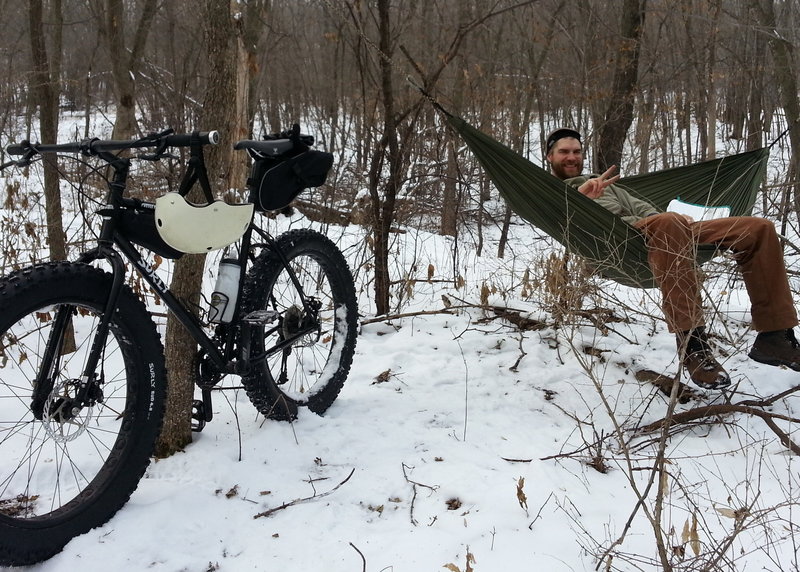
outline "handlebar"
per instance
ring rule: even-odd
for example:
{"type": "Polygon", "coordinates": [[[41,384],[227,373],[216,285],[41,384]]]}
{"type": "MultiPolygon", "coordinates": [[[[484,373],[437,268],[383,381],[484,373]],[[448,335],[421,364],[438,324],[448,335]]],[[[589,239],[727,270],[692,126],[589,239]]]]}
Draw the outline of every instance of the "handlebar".
{"type": "Polygon", "coordinates": [[[55,144],[35,144],[25,141],[18,144],[9,145],[6,150],[9,155],[22,156],[28,155],[31,157],[38,154],[49,153],[81,153],[85,155],[98,155],[102,153],[122,150],[155,147],[161,150],[170,147],[190,147],[196,139],[202,145],[217,145],[220,139],[218,131],[201,132],[196,134],[173,134],[170,129],[161,133],[149,135],[139,139],[131,140],[111,140],[89,139],[78,142],[55,144]]]}

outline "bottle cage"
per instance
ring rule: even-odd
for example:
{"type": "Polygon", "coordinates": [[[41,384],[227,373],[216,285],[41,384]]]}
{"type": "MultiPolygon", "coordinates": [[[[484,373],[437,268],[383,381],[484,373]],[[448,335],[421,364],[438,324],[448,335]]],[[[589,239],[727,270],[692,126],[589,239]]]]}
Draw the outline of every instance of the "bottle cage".
{"type": "Polygon", "coordinates": [[[252,219],[254,208],[253,204],[230,205],[220,200],[214,200],[211,190],[204,161],[201,141],[198,134],[194,132],[190,146],[191,155],[178,192],[169,192],[155,200],[155,218],[156,228],[160,236],[170,247],[185,253],[203,253],[224,247],[238,240],[245,232],[252,219]],[[204,205],[196,205],[187,201],[185,197],[198,180],[208,203],[204,205]]]}

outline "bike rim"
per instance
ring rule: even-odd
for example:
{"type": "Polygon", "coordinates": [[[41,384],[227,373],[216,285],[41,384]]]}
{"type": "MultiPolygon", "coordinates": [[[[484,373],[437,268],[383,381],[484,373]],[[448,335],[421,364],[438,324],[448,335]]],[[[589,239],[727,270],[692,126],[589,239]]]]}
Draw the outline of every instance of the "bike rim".
{"type": "Polygon", "coordinates": [[[52,377],[52,388],[46,397],[44,413],[39,420],[35,417],[30,407],[32,390],[40,357],[48,340],[54,322],[52,308],[43,308],[22,317],[3,332],[0,363],[0,457],[4,460],[0,468],[0,514],[17,520],[35,522],[40,518],[57,519],[82,505],[77,500],[100,492],[116,457],[115,446],[125,430],[126,410],[129,404],[128,372],[125,355],[131,343],[114,328],[106,340],[102,369],[102,400],[86,407],[72,409],[69,415],[58,412],[58,407],[74,395],[99,317],[95,309],[87,306],[76,306],[71,319],[74,347],[63,346],[52,377]]]}

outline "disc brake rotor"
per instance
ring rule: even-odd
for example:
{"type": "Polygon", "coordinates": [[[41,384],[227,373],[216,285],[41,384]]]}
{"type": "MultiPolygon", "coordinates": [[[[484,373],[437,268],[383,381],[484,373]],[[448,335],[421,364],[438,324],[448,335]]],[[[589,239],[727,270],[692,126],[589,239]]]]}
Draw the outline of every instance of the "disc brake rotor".
{"type": "Polygon", "coordinates": [[[85,430],[92,416],[93,406],[79,406],[76,398],[79,384],[76,380],[68,380],[55,385],[45,401],[42,422],[47,433],[56,442],[65,443],[78,438],[85,430]]]}

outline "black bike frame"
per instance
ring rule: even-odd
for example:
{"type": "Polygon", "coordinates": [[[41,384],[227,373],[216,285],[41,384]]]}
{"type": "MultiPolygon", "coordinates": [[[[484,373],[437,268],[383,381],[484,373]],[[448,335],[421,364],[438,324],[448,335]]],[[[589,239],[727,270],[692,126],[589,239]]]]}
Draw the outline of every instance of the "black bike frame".
{"type": "MultiPolygon", "coordinates": [[[[247,264],[252,249],[260,247],[268,249],[277,255],[299,295],[307,315],[313,315],[313,310],[294,271],[276,241],[268,233],[251,224],[242,237],[238,260],[241,268],[239,287],[234,317],[230,325],[240,324],[241,332],[234,327],[227,328],[222,351],[215,341],[207,335],[201,323],[170,290],[130,241],[117,229],[116,216],[105,216],[101,229],[97,247],[82,254],[79,258],[79,262],[89,263],[100,259],[107,260],[111,266],[113,279],[111,290],[91,348],[83,375],[84,382],[95,379],[94,375],[104,347],[111,321],[125,277],[126,269],[120,253],[128,260],[136,271],[153,289],[207,355],[219,372],[242,375],[248,372],[252,364],[292,345],[294,341],[317,329],[316,323],[281,341],[258,356],[251,356],[249,350],[250,324],[242,319],[240,309],[247,264]],[[253,230],[258,233],[263,242],[251,244],[253,230]],[[237,345],[237,335],[242,342],[237,345]],[[238,346],[239,356],[234,355],[238,346]]],[[[105,156],[114,171],[114,178],[109,184],[107,202],[116,214],[123,207],[123,197],[131,160],[123,157],[105,156]]],[[[57,313],[53,337],[49,342],[39,379],[44,379],[53,368],[64,329],[67,325],[71,308],[62,306],[57,313]]],[[[85,398],[89,393],[88,387],[91,383],[84,383],[81,398],[85,398]]]]}

